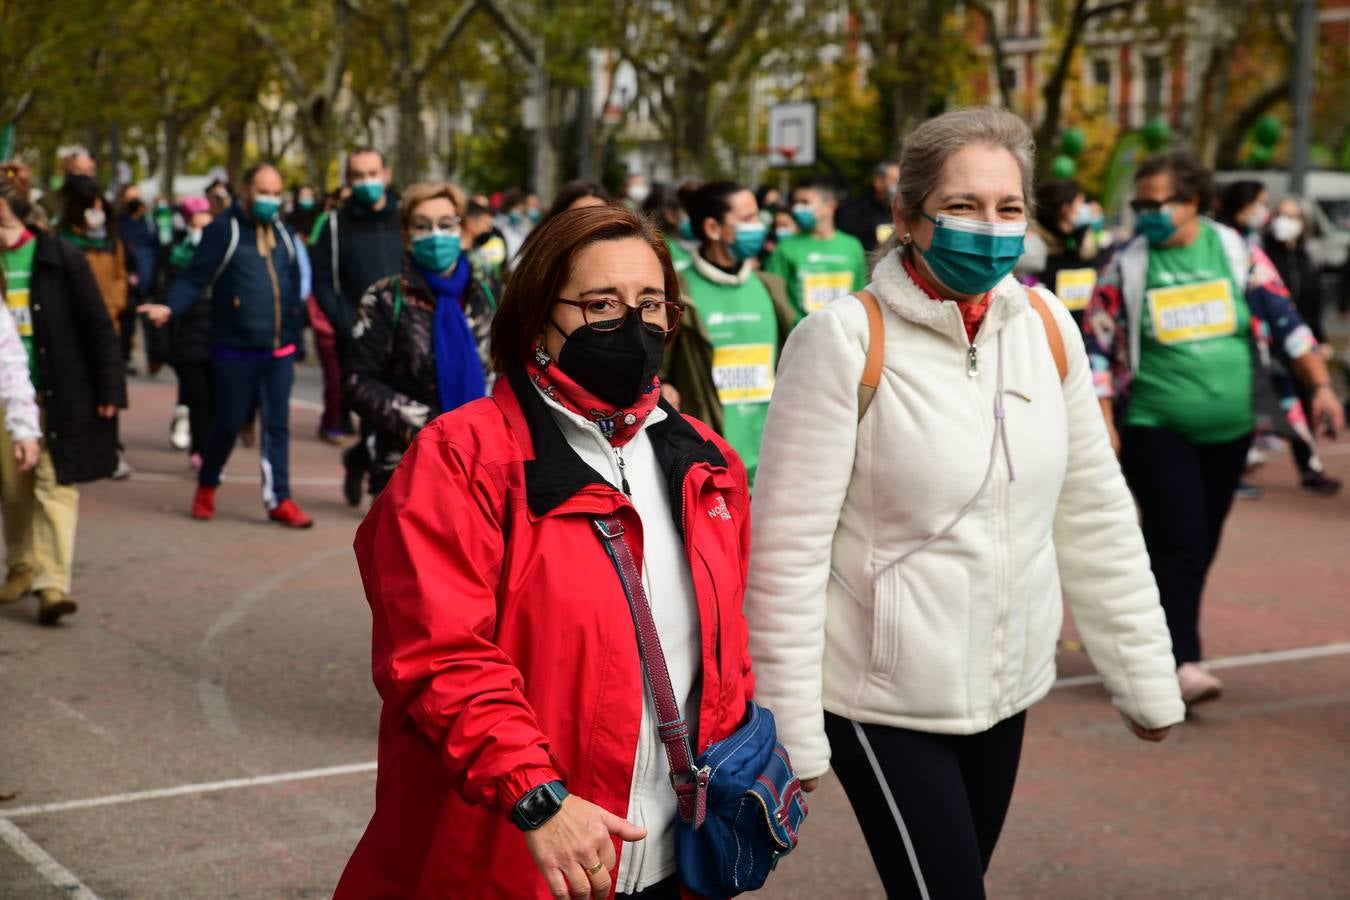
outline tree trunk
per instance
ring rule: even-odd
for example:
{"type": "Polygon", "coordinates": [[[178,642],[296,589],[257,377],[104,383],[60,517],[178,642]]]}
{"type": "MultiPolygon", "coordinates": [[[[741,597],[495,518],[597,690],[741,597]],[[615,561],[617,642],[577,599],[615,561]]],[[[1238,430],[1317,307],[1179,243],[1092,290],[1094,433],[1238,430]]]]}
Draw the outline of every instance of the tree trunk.
{"type": "Polygon", "coordinates": [[[245,167],[244,157],[246,141],[247,120],[240,109],[233,109],[230,114],[226,124],[226,168],[231,184],[235,183],[242,173],[245,167]]]}
{"type": "Polygon", "coordinates": [[[180,127],[176,117],[170,116],[163,119],[163,147],[160,156],[160,185],[159,192],[161,197],[170,198],[174,196],[173,181],[178,165],[180,134],[180,127]]]}
{"type": "Polygon", "coordinates": [[[1225,126],[1218,140],[1218,151],[1215,167],[1219,169],[1228,169],[1236,167],[1239,163],[1239,155],[1245,135],[1269,109],[1289,96],[1291,85],[1291,78],[1287,75],[1269,85],[1249,100],[1225,126]]]}
{"type": "Polygon", "coordinates": [[[422,176],[423,147],[425,135],[421,116],[420,87],[416,80],[406,73],[399,76],[397,91],[398,120],[394,175],[401,186],[417,182],[422,176]]]}

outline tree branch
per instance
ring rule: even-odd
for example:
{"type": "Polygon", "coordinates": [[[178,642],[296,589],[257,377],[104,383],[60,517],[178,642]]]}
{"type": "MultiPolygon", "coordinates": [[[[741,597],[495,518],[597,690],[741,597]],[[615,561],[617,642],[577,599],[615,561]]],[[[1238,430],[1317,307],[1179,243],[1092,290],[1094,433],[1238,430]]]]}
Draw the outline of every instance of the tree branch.
{"type": "Polygon", "coordinates": [[[430,47],[412,66],[412,74],[413,80],[420,83],[427,75],[430,70],[448,50],[451,45],[468,24],[473,13],[479,8],[481,0],[463,0],[460,6],[448,20],[440,33],[430,47]]]}
{"type": "Polygon", "coordinates": [[[503,31],[530,66],[537,67],[542,54],[531,38],[529,34],[515,19],[511,13],[500,0],[478,0],[478,5],[503,31]]]}
{"type": "Polygon", "coordinates": [[[1005,56],[994,13],[990,6],[982,0],[967,0],[967,5],[983,16],[986,22],[988,39],[988,43],[991,49],[1000,98],[1003,108],[1013,110],[1011,94],[1012,86],[1005,70],[1005,56]]]}

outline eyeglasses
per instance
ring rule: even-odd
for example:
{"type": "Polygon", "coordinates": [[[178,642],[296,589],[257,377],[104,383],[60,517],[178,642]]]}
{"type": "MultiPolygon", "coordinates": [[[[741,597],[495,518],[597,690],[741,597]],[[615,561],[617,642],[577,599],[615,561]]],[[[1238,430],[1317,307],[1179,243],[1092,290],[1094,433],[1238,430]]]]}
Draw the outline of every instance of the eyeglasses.
{"type": "Polygon", "coordinates": [[[1161,201],[1154,201],[1135,198],[1130,201],[1130,207],[1136,215],[1148,213],[1155,213],[1179,199],[1176,194],[1161,201]]]}
{"type": "Polygon", "coordinates": [[[411,225],[410,232],[415,236],[426,236],[438,231],[448,234],[455,234],[459,232],[461,221],[459,216],[442,218],[436,224],[424,220],[415,222],[411,225]]]}
{"type": "Polygon", "coordinates": [[[682,305],[671,301],[648,299],[641,301],[634,307],[616,298],[604,297],[578,301],[559,297],[557,302],[581,309],[586,327],[599,332],[609,332],[617,330],[624,325],[630,312],[635,309],[639,312],[643,326],[657,333],[668,334],[675,330],[683,312],[682,305]]]}

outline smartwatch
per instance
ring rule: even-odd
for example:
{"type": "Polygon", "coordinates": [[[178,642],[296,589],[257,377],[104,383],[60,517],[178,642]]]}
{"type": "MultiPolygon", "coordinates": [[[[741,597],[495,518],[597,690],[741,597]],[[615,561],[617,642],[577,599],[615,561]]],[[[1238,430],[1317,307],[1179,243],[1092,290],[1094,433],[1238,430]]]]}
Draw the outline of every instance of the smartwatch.
{"type": "Polygon", "coordinates": [[[511,815],[512,822],[523,831],[532,831],[542,826],[560,810],[563,801],[569,794],[562,781],[555,780],[536,787],[525,794],[516,804],[511,815]]]}

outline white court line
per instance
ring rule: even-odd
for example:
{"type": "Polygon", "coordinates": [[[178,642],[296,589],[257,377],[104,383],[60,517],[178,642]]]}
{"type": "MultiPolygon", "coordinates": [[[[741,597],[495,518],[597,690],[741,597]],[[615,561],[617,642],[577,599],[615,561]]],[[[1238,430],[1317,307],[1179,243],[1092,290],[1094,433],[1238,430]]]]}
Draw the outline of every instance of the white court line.
{"type": "Polygon", "coordinates": [[[369,773],[376,771],[376,762],[368,762],[203,783],[187,784],[172,787],[21,807],[10,810],[0,810],[0,824],[12,818],[101,807],[145,800],[174,798],[235,789],[278,784],[353,774],[369,773]]]}
{"type": "Polygon", "coordinates": [[[32,865],[42,877],[61,891],[67,897],[76,900],[100,900],[97,896],[77,877],[58,862],[16,825],[0,816],[0,838],[21,857],[32,865]]]}
{"type": "MultiPolygon", "coordinates": [[[[353,764],[204,783],[186,784],[170,788],[158,789],[35,805],[0,811],[0,825],[13,818],[100,807],[144,800],[173,798],[213,792],[377,771],[374,761],[353,764]]],[[[1350,642],[1338,643],[1216,659],[1207,663],[1211,669],[1234,668],[1350,654],[1350,642]]],[[[1097,674],[1062,678],[1054,682],[1055,689],[1097,684],[1103,680],[1097,674]]]]}
{"type": "MultiPolygon", "coordinates": [[[[1350,654],[1350,642],[1332,644],[1222,658],[1205,661],[1205,667],[1212,669],[1227,669],[1350,654]]],[[[1102,683],[1102,676],[1094,674],[1061,678],[1052,685],[1054,689],[1077,687],[1102,683]]]]}

